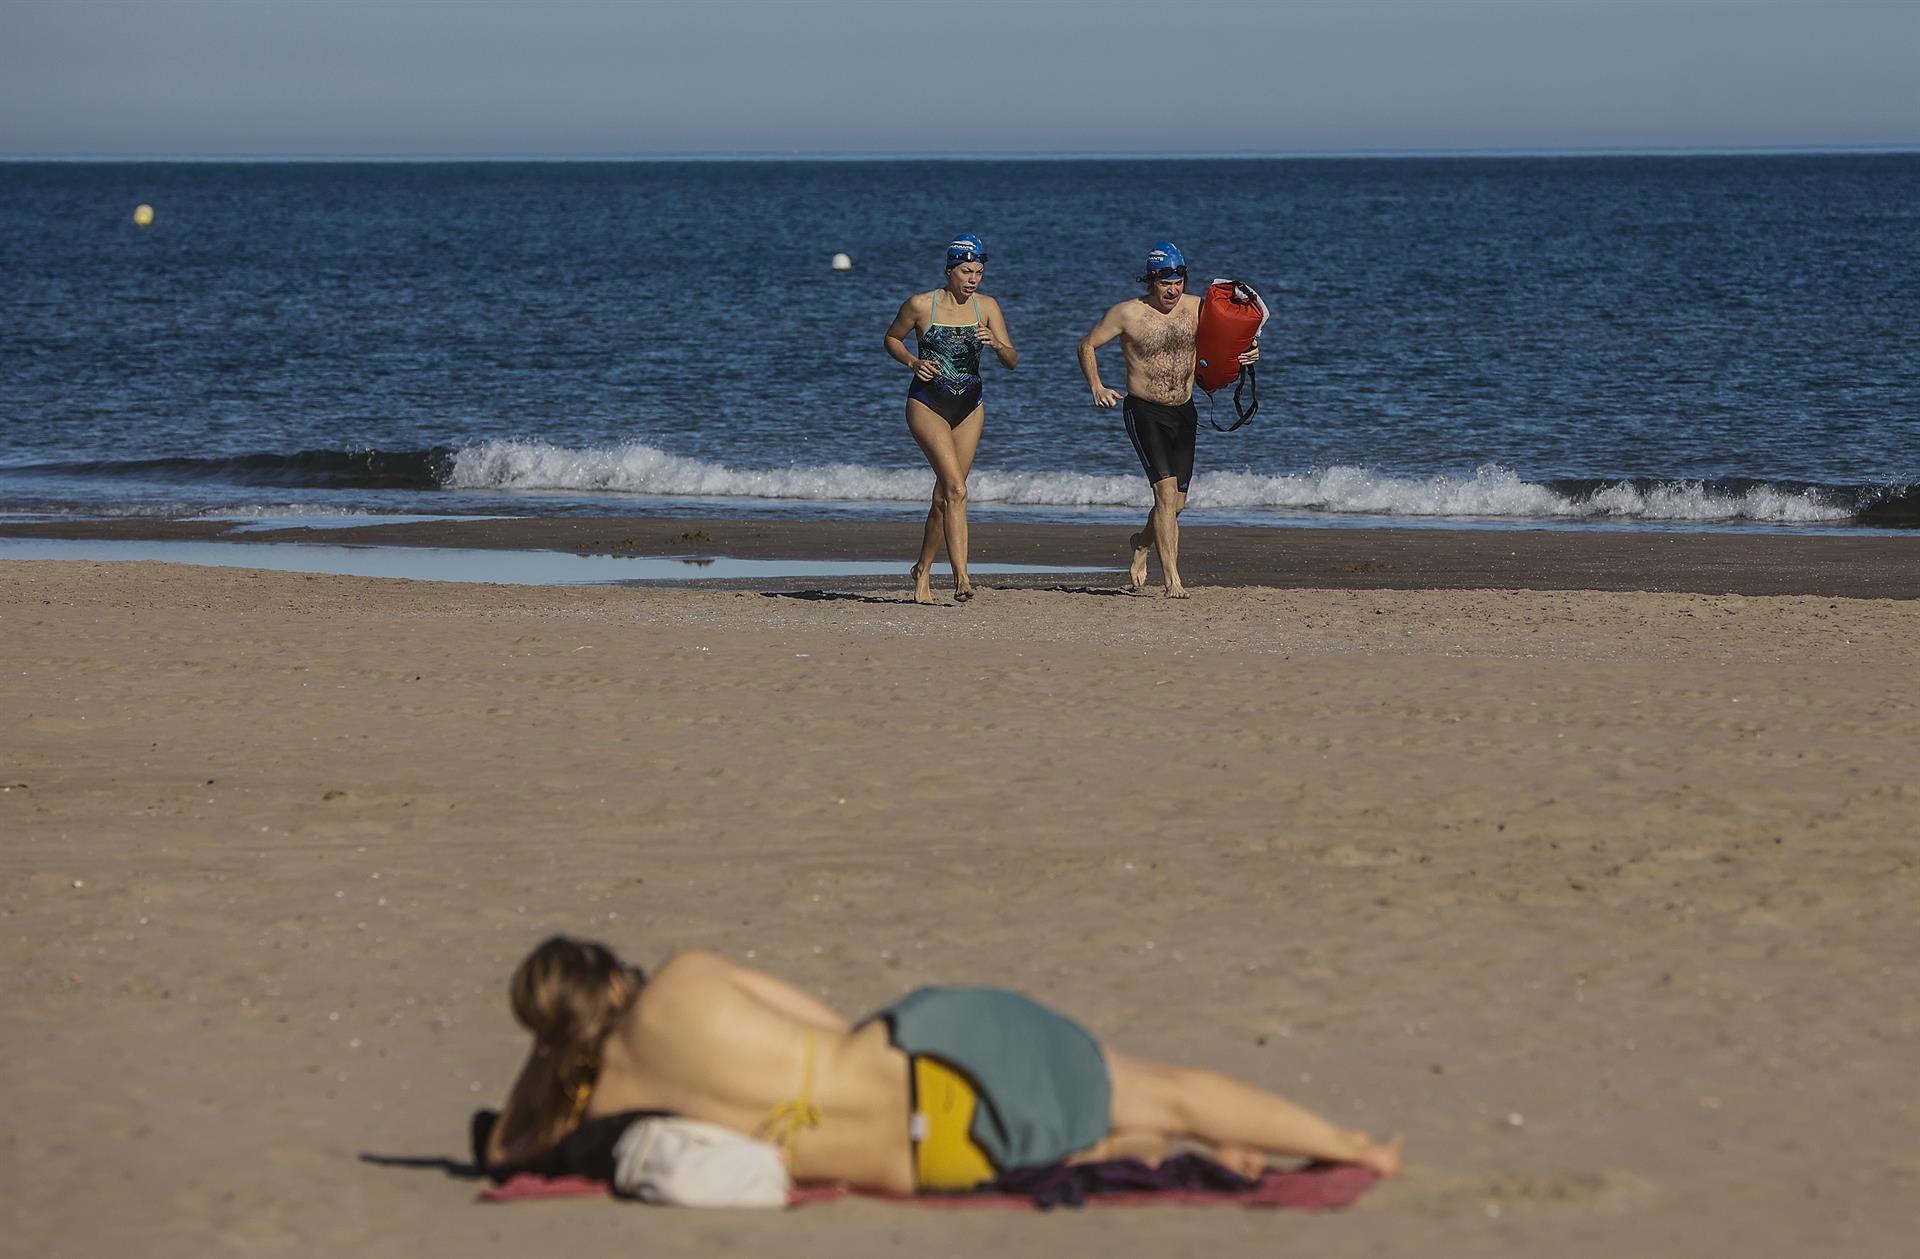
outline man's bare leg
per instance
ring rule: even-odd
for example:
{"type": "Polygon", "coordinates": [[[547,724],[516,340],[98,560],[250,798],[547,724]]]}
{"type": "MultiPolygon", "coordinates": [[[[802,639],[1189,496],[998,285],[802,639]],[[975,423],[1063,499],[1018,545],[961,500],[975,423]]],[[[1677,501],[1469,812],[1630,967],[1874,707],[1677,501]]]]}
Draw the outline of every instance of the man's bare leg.
{"type": "Polygon", "coordinates": [[[1387,1178],[1399,1174],[1403,1144],[1399,1135],[1380,1143],[1361,1131],[1343,1129],[1276,1094],[1217,1072],[1175,1066],[1107,1051],[1112,1087],[1112,1129],[1116,1139],[1141,1131],[1207,1142],[1239,1164],[1245,1162],[1244,1149],[1275,1155],[1360,1164],[1387,1178]]]}
{"type": "Polygon", "coordinates": [[[1150,518],[1154,536],[1154,546],[1158,551],[1162,568],[1166,597],[1183,599],[1188,597],[1178,573],[1178,517],[1184,506],[1185,494],[1180,491],[1174,478],[1169,477],[1153,483],[1155,504],[1150,518]]]}
{"type": "Polygon", "coordinates": [[[1129,545],[1132,551],[1130,563],[1128,589],[1133,592],[1145,589],[1148,578],[1148,559],[1154,545],[1155,512],[1151,509],[1141,531],[1129,535],[1129,545]]]}

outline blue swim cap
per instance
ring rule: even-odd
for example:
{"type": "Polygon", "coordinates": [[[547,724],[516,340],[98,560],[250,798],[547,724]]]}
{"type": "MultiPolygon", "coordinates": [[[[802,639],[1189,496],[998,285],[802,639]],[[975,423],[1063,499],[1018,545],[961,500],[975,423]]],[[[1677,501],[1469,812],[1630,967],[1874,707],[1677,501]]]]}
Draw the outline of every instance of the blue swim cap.
{"type": "Polygon", "coordinates": [[[1175,245],[1169,241],[1162,240],[1155,243],[1147,255],[1146,279],[1166,278],[1177,275],[1185,276],[1187,268],[1183,255],[1175,245]]]}
{"type": "Polygon", "coordinates": [[[968,233],[961,233],[948,243],[946,255],[946,268],[950,269],[961,264],[976,262],[984,264],[987,260],[983,243],[978,236],[968,233]]]}

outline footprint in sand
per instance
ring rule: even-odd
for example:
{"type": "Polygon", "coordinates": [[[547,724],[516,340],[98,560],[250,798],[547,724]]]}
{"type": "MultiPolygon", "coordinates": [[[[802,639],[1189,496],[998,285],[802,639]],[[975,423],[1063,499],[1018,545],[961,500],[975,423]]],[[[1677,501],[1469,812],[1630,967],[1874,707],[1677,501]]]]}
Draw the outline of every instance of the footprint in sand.
{"type": "Polygon", "coordinates": [[[1424,1182],[1410,1176],[1406,1187],[1430,1210],[1478,1209],[1490,1214],[1565,1212],[1619,1214],[1643,1209],[1658,1197],[1658,1186],[1646,1177],[1619,1168],[1554,1175],[1466,1178],[1447,1177],[1424,1182]]]}
{"type": "Polygon", "coordinates": [[[39,714],[29,714],[21,723],[30,730],[54,733],[62,733],[85,732],[89,727],[89,723],[84,720],[66,719],[51,717],[39,714]]]}
{"type": "Polygon", "coordinates": [[[1344,868],[1365,868],[1395,866],[1406,863],[1410,859],[1408,854],[1397,847],[1375,848],[1366,848],[1353,844],[1336,844],[1315,854],[1314,860],[1321,865],[1344,868]]]}

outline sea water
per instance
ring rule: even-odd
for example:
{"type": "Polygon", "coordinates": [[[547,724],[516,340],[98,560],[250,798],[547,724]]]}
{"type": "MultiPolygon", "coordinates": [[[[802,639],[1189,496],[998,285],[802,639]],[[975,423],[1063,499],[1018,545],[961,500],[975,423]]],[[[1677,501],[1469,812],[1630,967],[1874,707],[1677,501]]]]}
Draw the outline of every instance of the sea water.
{"type": "MultiPolygon", "coordinates": [[[[986,367],[986,425],[970,493],[986,519],[1095,520],[1139,513],[1149,495],[1117,413],[1091,407],[1075,344],[1108,306],[1133,294],[1146,246],[1167,236],[1186,251],[1196,284],[1227,275],[1257,286],[1275,312],[1261,346],[1259,418],[1232,435],[1202,427],[1192,522],[1848,529],[1920,524],[1920,154],[1379,159],[300,163],[0,162],[0,515],[698,514],[907,517],[921,512],[932,478],[902,423],[907,374],[882,353],[881,336],[904,297],[939,284],[943,242],[962,229],[986,238],[986,289],[1003,304],[1020,368],[986,367]],[[157,211],[150,228],[131,222],[140,202],[157,211]]],[[[1117,346],[1101,359],[1107,384],[1125,383],[1117,346]]],[[[1231,400],[1198,401],[1225,423],[1231,400]]]]}

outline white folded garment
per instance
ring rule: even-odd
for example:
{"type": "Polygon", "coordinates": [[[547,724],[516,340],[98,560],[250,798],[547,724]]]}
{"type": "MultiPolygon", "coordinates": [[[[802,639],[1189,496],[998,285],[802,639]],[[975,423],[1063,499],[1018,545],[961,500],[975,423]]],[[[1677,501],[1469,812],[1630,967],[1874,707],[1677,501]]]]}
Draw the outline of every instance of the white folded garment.
{"type": "Polygon", "coordinates": [[[628,1127],[614,1147],[616,1192],[652,1203],[680,1206],[778,1208],[786,1206],[792,1183],[778,1148],[714,1123],[674,1117],[640,1119],[628,1127]]]}

